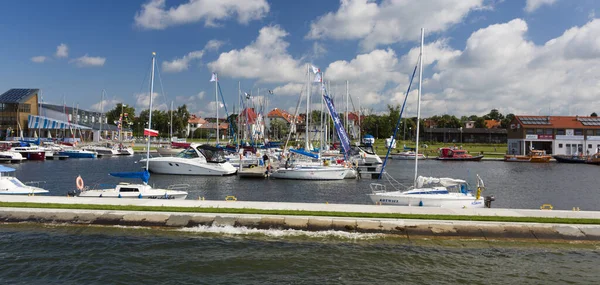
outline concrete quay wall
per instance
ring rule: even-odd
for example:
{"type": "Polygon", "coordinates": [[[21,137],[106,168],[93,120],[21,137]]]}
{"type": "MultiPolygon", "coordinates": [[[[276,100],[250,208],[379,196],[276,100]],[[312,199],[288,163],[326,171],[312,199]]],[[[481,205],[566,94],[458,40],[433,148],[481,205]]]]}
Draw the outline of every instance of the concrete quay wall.
{"type": "Polygon", "coordinates": [[[94,225],[146,226],[172,228],[194,227],[199,225],[210,226],[227,226],[263,229],[289,229],[313,231],[334,230],[353,232],[376,233],[390,234],[406,238],[462,238],[492,240],[513,239],[525,239],[535,241],[555,241],[568,242],[575,241],[600,242],[600,225],[579,225],[557,224],[490,222],[421,220],[399,219],[359,218],[271,215],[229,214],[152,212],[138,211],[89,210],[23,208],[0,208],[0,222],[9,223],[17,223],[28,222],[61,224],[94,225]]]}

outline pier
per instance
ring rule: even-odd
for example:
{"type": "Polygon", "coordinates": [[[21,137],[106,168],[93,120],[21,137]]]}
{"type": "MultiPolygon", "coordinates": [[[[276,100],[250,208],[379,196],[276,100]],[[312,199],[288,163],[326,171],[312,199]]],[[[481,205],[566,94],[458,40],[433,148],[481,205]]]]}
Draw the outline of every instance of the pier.
{"type": "Polygon", "coordinates": [[[194,200],[164,200],[91,198],[44,196],[0,196],[0,221],[7,223],[24,222],[76,224],[81,225],[111,225],[167,227],[226,226],[268,229],[288,229],[314,231],[329,230],[391,234],[399,237],[412,238],[463,238],[489,240],[508,239],[521,239],[536,242],[554,241],[559,242],[600,242],[600,211],[573,211],[506,209],[457,209],[348,204],[259,202],[237,201],[232,197],[222,201],[194,200]],[[546,219],[552,222],[522,222],[546,219]]]}

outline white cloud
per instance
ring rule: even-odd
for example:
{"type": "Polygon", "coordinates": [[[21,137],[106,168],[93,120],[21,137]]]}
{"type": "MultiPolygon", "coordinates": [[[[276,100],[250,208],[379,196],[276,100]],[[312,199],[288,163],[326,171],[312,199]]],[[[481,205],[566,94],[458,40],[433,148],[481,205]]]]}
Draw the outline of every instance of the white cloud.
{"type": "Polygon", "coordinates": [[[279,26],[268,26],[262,28],[256,40],[242,49],[221,53],[216,61],[209,63],[208,66],[212,71],[217,71],[219,75],[242,78],[257,79],[262,82],[298,82],[303,80],[305,72],[300,62],[287,53],[287,48],[290,44],[283,39],[289,34],[279,26]]]}
{"type": "MultiPolygon", "coordinates": [[[[140,93],[134,94],[134,98],[136,99],[136,105],[139,109],[140,110],[146,110],[149,108],[150,100],[149,92],[143,92],[145,93],[140,93]]],[[[153,110],[168,110],[167,104],[163,103],[159,103],[158,99],[163,97],[162,95],[156,92],[154,92],[152,97],[153,103],[153,110]]]]}
{"type": "Polygon", "coordinates": [[[242,1],[236,0],[191,0],[176,7],[167,8],[165,4],[166,0],[152,0],[142,5],[141,11],[137,12],[134,18],[137,26],[148,29],[163,29],[172,26],[204,21],[205,26],[216,26],[218,21],[222,21],[237,15],[237,21],[242,24],[246,24],[253,20],[257,20],[262,18],[269,12],[270,7],[266,0],[246,0],[242,1]]]}
{"type": "Polygon", "coordinates": [[[94,104],[90,107],[90,110],[99,112],[103,110],[104,108],[104,113],[114,108],[117,104],[121,104],[123,102],[122,100],[112,99],[105,99],[102,101],[98,102],[94,104]]]}
{"type": "Polygon", "coordinates": [[[208,41],[204,48],[204,50],[211,51],[218,51],[221,46],[226,42],[214,39],[213,39],[208,41]]]}
{"type": "Polygon", "coordinates": [[[179,72],[183,71],[188,69],[190,62],[201,59],[205,51],[192,51],[186,55],[181,58],[177,58],[171,61],[163,61],[162,66],[163,71],[172,73],[179,72]]]}
{"type": "Polygon", "coordinates": [[[205,97],[206,93],[205,91],[202,91],[197,94],[188,97],[184,96],[177,96],[175,100],[179,103],[186,104],[187,108],[189,112],[195,114],[199,114],[201,108],[205,107],[203,103],[201,102],[204,97],[205,97]]]}
{"type": "Polygon", "coordinates": [[[62,43],[61,44],[57,46],[55,56],[59,58],[64,58],[68,57],[68,47],[66,44],[62,43]]]}
{"type": "Polygon", "coordinates": [[[31,60],[31,61],[35,63],[44,63],[48,58],[45,56],[36,56],[29,59],[31,60]]]}
{"type": "Polygon", "coordinates": [[[319,58],[323,57],[327,52],[327,50],[323,44],[318,42],[314,42],[313,44],[312,53],[312,58],[316,59],[319,58]]]}
{"type": "Polygon", "coordinates": [[[542,6],[545,5],[550,5],[554,4],[557,0],[526,0],[526,5],[524,9],[526,12],[530,13],[536,10],[542,6]]]}
{"type": "Polygon", "coordinates": [[[106,60],[106,58],[100,57],[91,57],[86,54],[86,55],[70,61],[71,63],[75,63],[77,67],[100,67],[104,65],[106,60]]]}
{"type": "Polygon", "coordinates": [[[444,31],[453,25],[460,23],[470,11],[481,9],[483,0],[425,0],[421,1],[401,0],[385,0],[379,4],[370,0],[341,0],[340,8],[334,13],[327,13],[311,23],[311,29],[306,37],[310,39],[321,39],[330,38],[340,40],[360,40],[360,45],[363,50],[371,50],[379,46],[408,40],[413,41],[419,39],[420,27],[426,27],[428,33],[434,33],[444,31]]]}
{"type": "Polygon", "coordinates": [[[283,86],[279,86],[273,89],[273,93],[277,96],[300,95],[301,92],[305,92],[306,86],[306,84],[298,83],[289,83],[283,86]]]}

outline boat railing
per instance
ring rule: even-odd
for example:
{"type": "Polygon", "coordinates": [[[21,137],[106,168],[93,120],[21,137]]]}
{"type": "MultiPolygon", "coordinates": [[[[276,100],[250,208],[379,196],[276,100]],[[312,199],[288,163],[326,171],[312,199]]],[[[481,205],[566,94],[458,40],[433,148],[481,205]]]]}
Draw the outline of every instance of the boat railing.
{"type": "Polygon", "coordinates": [[[190,185],[188,184],[172,184],[167,187],[168,190],[186,190],[190,188],[190,185]]]}

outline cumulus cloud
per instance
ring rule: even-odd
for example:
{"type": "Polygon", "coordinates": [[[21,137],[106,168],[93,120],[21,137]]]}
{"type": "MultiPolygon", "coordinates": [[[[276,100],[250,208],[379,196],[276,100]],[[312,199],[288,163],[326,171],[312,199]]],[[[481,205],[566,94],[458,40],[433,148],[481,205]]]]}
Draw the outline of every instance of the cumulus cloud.
{"type": "MultiPolygon", "coordinates": [[[[150,99],[149,92],[143,92],[145,93],[140,93],[134,94],[134,98],[136,99],[136,106],[138,106],[140,110],[147,110],[149,107],[150,99]]],[[[163,97],[162,95],[156,92],[154,92],[152,97],[153,103],[153,110],[168,110],[167,104],[163,103],[159,103],[158,99],[163,97]]]]}
{"type": "Polygon", "coordinates": [[[45,56],[36,56],[29,59],[31,60],[31,61],[35,63],[44,63],[48,58],[45,56]]]}
{"type": "Polygon", "coordinates": [[[306,86],[306,84],[298,83],[289,83],[282,86],[279,86],[273,89],[273,93],[278,96],[280,95],[284,96],[293,95],[300,95],[301,92],[305,92],[306,86]]]}
{"type": "Polygon", "coordinates": [[[407,40],[412,41],[419,39],[419,31],[421,27],[427,27],[428,32],[441,32],[462,21],[465,16],[471,11],[483,8],[482,4],[483,0],[427,0],[419,1],[401,0],[397,1],[385,0],[379,4],[370,0],[341,0],[339,9],[335,12],[327,13],[311,23],[311,28],[306,37],[310,39],[322,39],[329,38],[339,40],[360,40],[360,45],[363,50],[371,50],[380,45],[390,44],[407,40]]]}
{"type": "Polygon", "coordinates": [[[57,46],[55,56],[59,58],[64,58],[68,57],[68,47],[66,44],[62,43],[61,44],[57,46]]]}
{"type": "Polygon", "coordinates": [[[75,64],[76,66],[81,67],[100,67],[104,65],[105,64],[106,58],[102,57],[94,57],[88,56],[87,54],[83,56],[72,60],[70,62],[75,64]]]}
{"type": "Polygon", "coordinates": [[[147,29],[164,29],[171,26],[186,24],[204,21],[205,26],[216,26],[221,21],[237,16],[237,21],[242,24],[246,24],[253,20],[257,20],[262,18],[269,12],[270,7],[266,0],[246,0],[242,1],[232,0],[222,0],[218,1],[210,0],[191,0],[176,7],[166,8],[166,0],[152,0],[142,5],[141,11],[136,12],[134,19],[137,26],[147,29]]]}
{"type": "Polygon", "coordinates": [[[225,42],[219,40],[213,39],[208,41],[204,48],[204,50],[211,51],[218,51],[219,49],[225,42]]]}
{"type": "Polygon", "coordinates": [[[550,5],[554,4],[557,0],[526,0],[526,5],[524,9],[526,12],[530,13],[536,10],[542,6],[545,5],[550,5]]]}
{"type": "Polygon", "coordinates": [[[179,72],[183,71],[188,69],[190,64],[192,61],[201,59],[205,51],[192,51],[181,58],[177,58],[171,61],[163,61],[162,66],[163,71],[172,73],[179,72]]]}
{"type": "Polygon", "coordinates": [[[105,99],[102,101],[98,102],[94,104],[90,107],[90,110],[100,112],[104,109],[104,112],[114,108],[117,104],[121,104],[123,102],[122,100],[112,99],[105,99]]]}
{"type": "Polygon", "coordinates": [[[240,78],[257,79],[262,82],[295,82],[302,81],[305,72],[300,61],[293,58],[287,51],[289,44],[283,39],[289,34],[279,26],[268,26],[261,29],[256,40],[242,49],[221,53],[216,61],[209,63],[208,66],[211,70],[219,72],[220,75],[240,78]]]}

